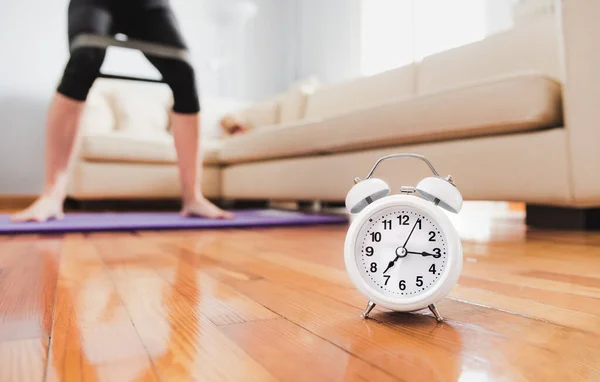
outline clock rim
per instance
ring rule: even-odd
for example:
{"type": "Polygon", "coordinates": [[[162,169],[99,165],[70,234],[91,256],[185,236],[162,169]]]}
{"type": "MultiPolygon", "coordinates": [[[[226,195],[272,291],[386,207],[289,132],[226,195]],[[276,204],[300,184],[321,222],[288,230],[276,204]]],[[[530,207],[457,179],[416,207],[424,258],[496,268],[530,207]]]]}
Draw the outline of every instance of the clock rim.
{"type": "Polygon", "coordinates": [[[462,269],[462,263],[463,253],[460,238],[454,226],[446,215],[436,206],[431,202],[414,195],[391,195],[376,201],[363,209],[353,221],[347,232],[344,248],[344,256],[346,268],[352,282],[365,296],[375,303],[391,310],[409,312],[423,309],[445,297],[455,285],[462,269]],[[447,244],[447,263],[444,273],[432,288],[420,295],[406,298],[386,296],[368,284],[365,279],[361,276],[355,256],[356,243],[360,229],[372,215],[384,208],[406,206],[422,210],[432,218],[445,233],[447,244]]]}

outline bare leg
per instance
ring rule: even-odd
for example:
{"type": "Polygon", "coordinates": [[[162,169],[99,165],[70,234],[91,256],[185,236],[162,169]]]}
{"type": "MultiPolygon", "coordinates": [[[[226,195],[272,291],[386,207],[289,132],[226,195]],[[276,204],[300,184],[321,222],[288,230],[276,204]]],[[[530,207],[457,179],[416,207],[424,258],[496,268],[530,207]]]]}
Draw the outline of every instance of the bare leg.
{"type": "Polygon", "coordinates": [[[12,221],[36,221],[41,222],[50,219],[61,219],[63,215],[63,203],[66,196],[66,189],[68,184],[70,168],[76,153],[75,147],[77,142],[79,120],[85,103],[69,98],[57,93],[51,105],[48,116],[45,144],[45,181],[42,193],[38,199],[28,208],[12,216],[12,221]]]}
{"type": "Polygon", "coordinates": [[[201,168],[199,153],[199,114],[188,114],[172,113],[171,121],[175,144],[178,157],[178,163],[182,194],[183,208],[181,212],[182,216],[200,216],[212,218],[232,218],[233,214],[222,210],[206,199],[202,194],[200,188],[201,168]]]}

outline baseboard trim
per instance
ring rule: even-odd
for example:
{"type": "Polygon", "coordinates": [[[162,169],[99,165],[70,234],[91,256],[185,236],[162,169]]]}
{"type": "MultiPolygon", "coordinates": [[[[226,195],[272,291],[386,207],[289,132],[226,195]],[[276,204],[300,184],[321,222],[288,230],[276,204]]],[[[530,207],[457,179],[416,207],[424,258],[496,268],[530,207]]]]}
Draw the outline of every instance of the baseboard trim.
{"type": "Polygon", "coordinates": [[[27,207],[34,202],[38,195],[0,195],[0,209],[5,210],[16,210],[23,209],[27,207]]]}

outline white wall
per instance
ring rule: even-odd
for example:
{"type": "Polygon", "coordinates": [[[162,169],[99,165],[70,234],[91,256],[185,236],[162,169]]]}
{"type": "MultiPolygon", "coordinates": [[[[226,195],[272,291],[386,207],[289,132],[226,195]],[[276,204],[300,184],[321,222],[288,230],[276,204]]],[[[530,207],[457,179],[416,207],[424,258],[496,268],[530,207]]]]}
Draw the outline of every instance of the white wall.
{"type": "Polygon", "coordinates": [[[38,0],[35,5],[30,1],[10,1],[3,5],[0,14],[0,49],[2,56],[0,63],[0,193],[16,194],[21,193],[34,194],[40,189],[42,178],[44,123],[48,104],[67,58],[66,19],[67,0],[50,1],[38,0]]]}
{"type": "Polygon", "coordinates": [[[485,4],[486,20],[486,35],[492,35],[510,29],[513,25],[513,9],[515,0],[487,0],[485,4]]]}
{"type": "Polygon", "coordinates": [[[359,76],[361,71],[361,0],[296,0],[297,28],[296,40],[297,44],[296,52],[297,66],[294,73],[295,78],[299,79],[314,75],[325,83],[333,83],[359,76]]]}
{"type": "Polygon", "coordinates": [[[252,100],[264,99],[285,90],[292,79],[288,68],[293,49],[293,39],[291,35],[294,31],[289,28],[294,25],[294,15],[290,12],[295,0],[254,0],[258,7],[258,11],[255,18],[250,21],[245,30],[245,35],[243,46],[244,57],[236,63],[242,74],[239,78],[243,81],[242,94],[245,99],[252,100]]]}

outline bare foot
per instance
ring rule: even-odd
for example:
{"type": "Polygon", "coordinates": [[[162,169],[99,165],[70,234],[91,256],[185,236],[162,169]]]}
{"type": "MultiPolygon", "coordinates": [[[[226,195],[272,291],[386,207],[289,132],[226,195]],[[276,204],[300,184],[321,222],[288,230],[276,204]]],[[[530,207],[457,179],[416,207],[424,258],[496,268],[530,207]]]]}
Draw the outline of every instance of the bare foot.
{"type": "Polygon", "coordinates": [[[63,204],[62,200],[49,197],[44,197],[42,196],[36,200],[33,204],[26,209],[11,216],[11,221],[16,222],[27,222],[31,221],[38,222],[42,222],[53,219],[60,220],[64,218],[63,208],[63,204]]]}
{"type": "Polygon", "coordinates": [[[214,219],[232,219],[235,215],[219,208],[208,200],[204,198],[200,198],[192,202],[185,204],[180,214],[185,217],[204,217],[214,219]]]}

